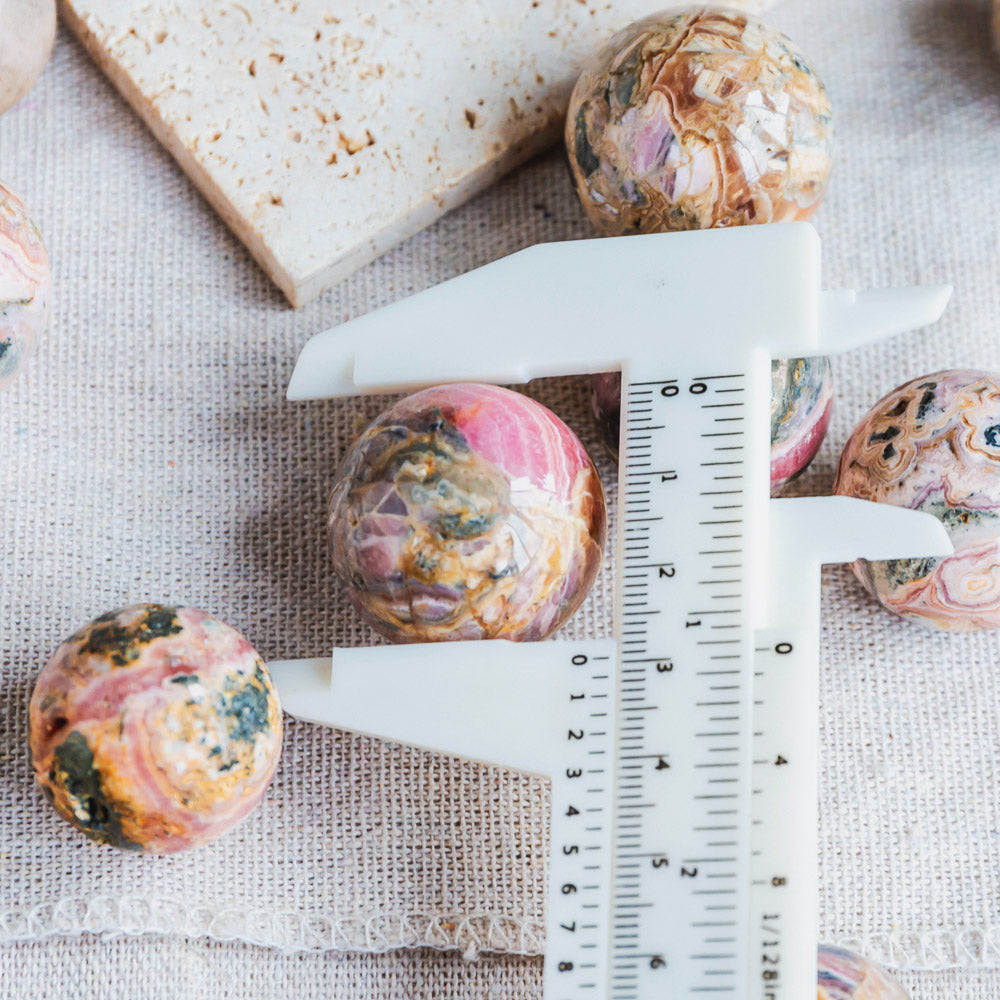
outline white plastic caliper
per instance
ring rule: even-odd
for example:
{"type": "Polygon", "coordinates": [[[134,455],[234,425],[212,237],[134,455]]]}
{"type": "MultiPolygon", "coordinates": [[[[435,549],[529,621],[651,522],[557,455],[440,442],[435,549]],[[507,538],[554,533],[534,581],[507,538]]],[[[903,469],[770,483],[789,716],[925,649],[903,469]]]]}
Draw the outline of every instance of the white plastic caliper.
{"type": "Polygon", "coordinates": [[[816,988],[817,906],[817,726],[820,563],[949,554],[952,549],[940,522],[925,514],[838,497],[769,500],[770,359],[831,354],[932,322],[940,316],[951,289],[926,287],[856,293],[820,291],[820,238],[806,223],[537,245],[311,338],[298,361],[288,392],[290,400],[400,390],[453,381],[522,382],[538,377],[621,369],[623,382],[615,639],[529,643],[489,641],[336,650],[331,658],[273,663],[272,672],[285,709],[304,719],[547,775],[553,783],[544,997],[643,1000],[719,995],[748,1000],[805,1000],[816,988]]]}

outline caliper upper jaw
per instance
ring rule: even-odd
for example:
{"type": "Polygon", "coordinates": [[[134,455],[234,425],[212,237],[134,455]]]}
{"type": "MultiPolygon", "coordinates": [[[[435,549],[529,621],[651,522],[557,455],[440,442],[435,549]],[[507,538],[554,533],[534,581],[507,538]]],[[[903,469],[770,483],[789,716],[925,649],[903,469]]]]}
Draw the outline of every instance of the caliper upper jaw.
{"type": "Polygon", "coordinates": [[[768,594],[765,627],[792,621],[818,624],[820,605],[820,566],[825,563],[844,563],[859,558],[877,560],[945,556],[953,553],[953,547],[943,523],[928,513],[842,496],[772,499],[769,504],[769,554],[766,579],[762,582],[768,594]]]}

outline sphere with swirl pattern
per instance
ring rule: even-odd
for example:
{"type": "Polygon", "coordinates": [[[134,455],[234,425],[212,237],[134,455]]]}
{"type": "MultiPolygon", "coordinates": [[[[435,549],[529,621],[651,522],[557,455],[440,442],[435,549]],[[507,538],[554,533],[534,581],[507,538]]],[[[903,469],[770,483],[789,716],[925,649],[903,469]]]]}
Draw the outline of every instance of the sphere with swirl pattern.
{"type": "Polygon", "coordinates": [[[813,216],[825,193],[832,165],[831,109],[824,87],[806,59],[785,36],[742,12],[702,7],[662,12],[637,22],[615,35],[582,73],[572,94],[564,133],[574,181],[586,213],[603,236],[710,228],[805,219],[813,216]]]}
{"type": "Polygon", "coordinates": [[[944,523],[956,551],[944,558],[906,559],[881,562],[858,560],[852,566],[861,583],[886,607],[911,621],[952,631],[976,631],[1000,627],[1000,374],[976,370],[946,370],[911,380],[883,397],[858,424],[843,450],[834,489],[839,494],[931,512],[944,523]]]}
{"type": "Polygon", "coordinates": [[[909,1000],[902,988],[883,971],[872,963],[845,949],[820,945],[818,957],[818,1000],[909,1000]]]}
{"type": "Polygon", "coordinates": [[[457,384],[430,388],[403,399],[377,418],[347,453],[336,476],[329,513],[335,565],[356,610],[381,634],[396,642],[497,638],[531,640],[544,638],[561,626],[583,601],[600,567],[606,530],[605,499],[597,472],[581,442],[553,412],[520,393],[489,385],[457,384]]]}
{"type": "Polygon", "coordinates": [[[40,233],[21,198],[0,182],[0,389],[9,384],[21,370],[35,343],[48,322],[51,279],[48,259],[40,233]]]}
{"type": "Polygon", "coordinates": [[[229,625],[195,608],[143,604],[101,615],[59,646],[39,676],[30,702],[30,745],[37,782],[62,816],[94,840],[124,849],[168,853],[206,843],[233,828],[259,803],[278,763],[282,737],[282,719],[278,700],[264,663],[249,642],[229,625]]]}

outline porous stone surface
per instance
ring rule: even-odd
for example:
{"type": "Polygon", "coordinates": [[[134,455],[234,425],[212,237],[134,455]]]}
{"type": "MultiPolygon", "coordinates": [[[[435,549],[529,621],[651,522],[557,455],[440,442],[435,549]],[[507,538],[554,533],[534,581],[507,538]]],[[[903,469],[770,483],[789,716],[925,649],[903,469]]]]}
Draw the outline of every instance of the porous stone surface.
{"type": "MultiPolygon", "coordinates": [[[[393,0],[377,5],[310,0],[244,0],[240,3],[132,0],[61,0],[64,21],[279,287],[298,307],[452,208],[559,137],[570,92],[582,65],[615,31],[661,7],[659,0],[624,0],[618,3],[572,0],[500,0],[471,4],[461,0],[393,0]]],[[[758,11],[768,0],[728,4],[758,11]]]]}

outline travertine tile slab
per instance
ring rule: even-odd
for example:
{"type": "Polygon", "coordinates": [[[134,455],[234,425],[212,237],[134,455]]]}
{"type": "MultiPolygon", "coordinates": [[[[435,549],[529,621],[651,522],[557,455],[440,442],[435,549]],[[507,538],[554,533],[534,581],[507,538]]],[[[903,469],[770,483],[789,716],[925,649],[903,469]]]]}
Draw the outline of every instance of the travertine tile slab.
{"type": "MultiPolygon", "coordinates": [[[[64,20],[288,298],[298,307],[465,199],[558,136],[568,96],[581,62],[616,29],[666,5],[660,0],[374,0],[245,0],[239,1],[61,0],[64,20]]],[[[767,0],[744,0],[748,8],[759,9],[767,0]]]]}

